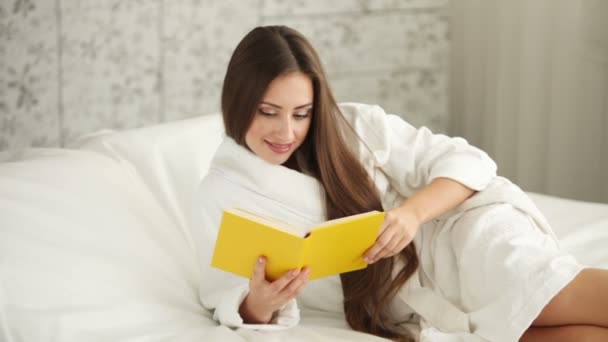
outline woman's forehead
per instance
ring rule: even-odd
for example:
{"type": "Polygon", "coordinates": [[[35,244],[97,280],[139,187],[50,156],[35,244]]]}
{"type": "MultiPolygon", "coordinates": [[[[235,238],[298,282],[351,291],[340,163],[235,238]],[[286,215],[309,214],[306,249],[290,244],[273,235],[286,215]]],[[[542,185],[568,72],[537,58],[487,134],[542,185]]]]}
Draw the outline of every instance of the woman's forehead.
{"type": "Polygon", "coordinates": [[[314,95],[312,82],[309,76],[300,72],[294,72],[277,77],[270,83],[263,97],[261,102],[279,108],[296,108],[312,104],[314,95]]]}

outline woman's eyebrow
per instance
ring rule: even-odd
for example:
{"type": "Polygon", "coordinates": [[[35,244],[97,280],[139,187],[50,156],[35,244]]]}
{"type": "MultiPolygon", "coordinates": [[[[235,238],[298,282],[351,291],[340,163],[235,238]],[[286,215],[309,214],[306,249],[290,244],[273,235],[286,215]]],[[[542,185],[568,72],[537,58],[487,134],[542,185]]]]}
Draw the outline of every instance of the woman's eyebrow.
{"type": "MultiPolygon", "coordinates": [[[[261,101],[262,104],[264,104],[280,109],[282,109],[282,107],[276,104],[271,103],[266,101],[261,101]]],[[[308,106],[312,106],[312,103],[308,103],[308,104],[301,105],[294,108],[295,109],[300,109],[308,106]]]]}

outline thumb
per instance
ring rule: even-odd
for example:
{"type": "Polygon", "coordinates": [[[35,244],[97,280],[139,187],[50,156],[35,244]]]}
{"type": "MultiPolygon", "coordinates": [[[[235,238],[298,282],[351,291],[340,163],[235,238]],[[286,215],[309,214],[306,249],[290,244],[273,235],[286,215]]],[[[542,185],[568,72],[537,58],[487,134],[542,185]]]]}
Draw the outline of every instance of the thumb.
{"type": "Polygon", "coordinates": [[[390,225],[390,218],[386,215],[381,225],[381,227],[379,231],[378,236],[380,236],[390,225]]]}
{"type": "Polygon", "coordinates": [[[252,277],[252,281],[257,282],[261,282],[265,281],[265,275],[266,257],[264,256],[259,256],[254,266],[253,274],[252,277]]]}

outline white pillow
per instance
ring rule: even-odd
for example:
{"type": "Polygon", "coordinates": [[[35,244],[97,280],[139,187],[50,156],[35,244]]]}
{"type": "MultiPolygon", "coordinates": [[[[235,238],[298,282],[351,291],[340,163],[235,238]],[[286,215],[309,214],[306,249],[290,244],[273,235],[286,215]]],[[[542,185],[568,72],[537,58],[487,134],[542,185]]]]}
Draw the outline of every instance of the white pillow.
{"type": "Polygon", "coordinates": [[[85,137],[74,143],[73,147],[100,152],[124,164],[133,169],[150,189],[160,204],[183,233],[189,236],[190,209],[195,190],[201,179],[207,172],[212,156],[219,145],[224,135],[223,122],[220,114],[211,114],[194,118],[160,124],[153,126],[108,134],[94,134],[89,137],[85,137]]]}
{"type": "MultiPolygon", "coordinates": [[[[167,211],[167,204],[178,206],[183,199],[180,189],[191,185],[205,166],[205,146],[181,146],[178,141],[162,137],[152,142],[137,134],[122,133],[115,136],[97,137],[91,143],[115,149],[117,153],[112,159],[94,151],[57,149],[27,149],[16,161],[0,163],[0,341],[107,341],[198,340],[217,329],[198,300],[199,270],[189,236],[175,220],[176,212],[167,211]],[[198,165],[192,169],[183,169],[187,164],[198,165]],[[169,190],[169,186],[180,188],[175,191],[169,190]]],[[[186,130],[192,140],[198,132],[186,130]]],[[[155,129],[147,131],[154,137],[155,129]]]]}

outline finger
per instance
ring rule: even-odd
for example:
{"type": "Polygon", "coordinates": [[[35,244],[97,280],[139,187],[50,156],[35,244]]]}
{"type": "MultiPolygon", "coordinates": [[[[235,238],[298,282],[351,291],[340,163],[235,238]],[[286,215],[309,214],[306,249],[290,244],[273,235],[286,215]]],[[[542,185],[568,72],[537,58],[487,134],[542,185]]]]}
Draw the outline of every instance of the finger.
{"type": "Polygon", "coordinates": [[[295,278],[300,274],[300,269],[294,269],[287,272],[281,277],[270,284],[272,289],[275,293],[279,293],[280,292],[295,278]]]}
{"type": "Polygon", "coordinates": [[[265,280],[265,275],[266,257],[262,256],[259,256],[254,266],[252,277],[252,282],[256,283],[260,283],[265,280]]]}
{"type": "Polygon", "coordinates": [[[384,220],[383,221],[378,235],[380,236],[390,225],[390,221],[389,216],[385,216],[384,220]]]}
{"type": "Polygon", "coordinates": [[[306,267],[300,272],[298,277],[294,278],[284,289],[281,294],[282,297],[284,297],[284,302],[286,302],[297,296],[303,289],[308,281],[308,278],[310,274],[310,268],[306,267]]]}
{"type": "Polygon", "coordinates": [[[373,262],[379,252],[384,248],[384,244],[380,241],[376,241],[376,243],[365,253],[364,257],[364,261],[368,263],[368,264],[373,262]]]}
{"type": "Polygon", "coordinates": [[[376,254],[370,261],[369,263],[372,264],[383,258],[388,255],[389,251],[388,249],[384,248],[376,254]]]}
{"type": "Polygon", "coordinates": [[[371,262],[372,264],[378,261],[383,258],[391,257],[396,254],[397,254],[394,249],[384,248],[377,254],[371,262]]]}
{"type": "Polygon", "coordinates": [[[382,251],[377,254],[375,259],[371,262],[374,263],[383,258],[387,258],[396,255],[402,251],[411,241],[408,237],[404,237],[392,246],[389,245],[385,247],[382,251]]]}
{"type": "Polygon", "coordinates": [[[310,273],[310,271],[308,271],[305,277],[301,280],[300,285],[299,287],[294,290],[288,300],[290,300],[298,296],[303,290],[308,282],[310,273]]]}
{"type": "Polygon", "coordinates": [[[402,245],[399,250],[401,250],[411,243],[413,241],[414,237],[415,236],[405,235],[400,242],[400,245],[402,245]]]}
{"type": "Polygon", "coordinates": [[[375,244],[366,252],[364,256],[364,260],[369,263],[373,262],[375,260],[378,253],[385,248],[385,247],[391,240],[394,233],[389,228],[379,236],[375,244]]]}
{"type": "Polygon", "coordinates": [[[399,246],[403,239],[403,238],[399,239],[393,238],[385,246],[375,257],[373,261],[374,262],[381,259],[382,258],[391,256],[399,252],[400,251],[399,246]]]}

